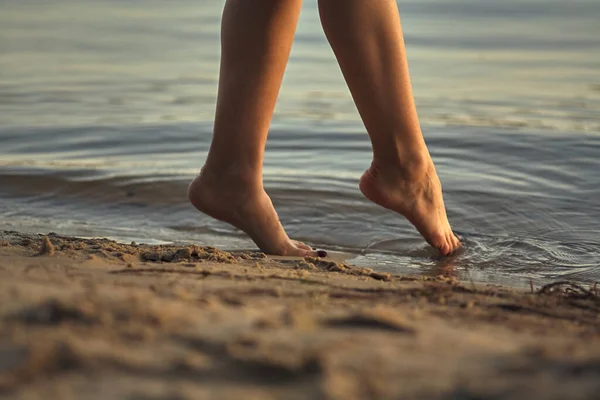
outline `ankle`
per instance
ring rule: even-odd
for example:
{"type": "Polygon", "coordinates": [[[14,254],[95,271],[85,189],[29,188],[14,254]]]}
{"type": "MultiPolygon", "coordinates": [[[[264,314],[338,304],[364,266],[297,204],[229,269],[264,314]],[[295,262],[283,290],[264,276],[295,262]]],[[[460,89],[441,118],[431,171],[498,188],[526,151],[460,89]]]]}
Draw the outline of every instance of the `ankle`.
{"type": "Polygon", "coordinates": [[[426,151],[402,156],[398,155],[391,157],[374,157],[370,170],[374,176],[380,176],[385,179],[388,178],[396,178],[400,175],[403,180],[415,181],[423,179],[427,175],[431,173],[435,169],[429,153],[426,151]]]}
{"type": "Polygon", "coordinates": [[[254,188],[258,187],[262,188],[262,171],[256,168],[236,163],[231,163],[217,164],[207,161],[201,170],[200,175],[202,180],[208,184],[230,185],[230,186],[242,188],[254,188]]]}

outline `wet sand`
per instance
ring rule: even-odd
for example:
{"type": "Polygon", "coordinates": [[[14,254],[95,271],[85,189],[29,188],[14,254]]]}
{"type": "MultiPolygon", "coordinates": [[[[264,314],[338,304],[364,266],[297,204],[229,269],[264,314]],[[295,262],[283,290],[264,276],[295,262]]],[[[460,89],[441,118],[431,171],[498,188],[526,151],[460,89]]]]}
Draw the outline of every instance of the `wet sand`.
{"type": "Polygon", "coordinates": [[[600,298],[594,288],[558,285],[524,291],[505,287],[459,282],[451,278],[409,277],[376,272],[331,261],[311,259],[273,260],[257,252],[225,252],[210,247],[126,245],[102,239],[83,239],[0,232],[0,398],[155,399],[393,399],[595,399],[600,391],[600,298]]]}

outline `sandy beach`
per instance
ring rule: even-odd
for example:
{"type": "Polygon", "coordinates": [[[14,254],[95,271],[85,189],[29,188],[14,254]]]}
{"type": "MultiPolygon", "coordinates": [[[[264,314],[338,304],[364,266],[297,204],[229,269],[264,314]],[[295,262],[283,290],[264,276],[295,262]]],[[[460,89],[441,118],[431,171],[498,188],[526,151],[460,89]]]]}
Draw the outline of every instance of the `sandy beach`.
{"type": "Polygon", "coordinates": [[[522,290],[457,281],[446,277],[431,278],[390,275],[327,260],[307,259],[273,260],[258,252],[226,252],[210,247],[121,244],[105,239],[85,239],[3,232],[0,236],[0,398],[81,399],[393,399],[596,399],[600,389],[600,300],[594,288],[562,285],[522,290]]]}

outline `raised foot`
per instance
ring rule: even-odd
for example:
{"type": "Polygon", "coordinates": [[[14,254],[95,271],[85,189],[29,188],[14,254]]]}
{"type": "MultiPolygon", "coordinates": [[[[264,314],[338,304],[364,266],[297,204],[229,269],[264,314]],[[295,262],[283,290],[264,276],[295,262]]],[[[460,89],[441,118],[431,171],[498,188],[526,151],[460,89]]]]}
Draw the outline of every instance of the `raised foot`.
{"type": "Polygon", "coordinates": [[[228,223],[245,232],[263,252],[273,255],[288,256],[326,256],[324,251],[316,251],[304,243],[290,239],[282,227],[277,214],[269,197],[262,188],[247,184],[234,177],[216,176],[204,171],[191,182],[188,188],[188,197],[191,204],[201,212],[214,218],[228,223]]]}
{"type": "Polygon", "coordinates": [[[452,231],[447,217],[442,194],[441,184],[432,162],[428,162],[424,168],[408,171],[398,168],[380,168],[373,164],[363,175],[360,180],[360,188],[365,197],[379,205],[399,213],[410,221],[430,245],[438,249],[441,255],[450,255],[461,246],[460,241],[452,231]]]}

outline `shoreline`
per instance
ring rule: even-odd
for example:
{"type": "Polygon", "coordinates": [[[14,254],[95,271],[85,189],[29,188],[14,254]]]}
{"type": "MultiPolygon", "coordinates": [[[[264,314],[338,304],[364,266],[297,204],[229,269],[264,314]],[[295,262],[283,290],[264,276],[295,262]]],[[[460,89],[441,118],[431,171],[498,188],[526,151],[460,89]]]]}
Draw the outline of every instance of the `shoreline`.
{"type": "Polygon", "coordinates": [[[458,281],[452,278],[396,275],[327,260],[311,259],[272,259],[257,251],[222,251],[211,247],[123,244],[109,240],[36,235],[0,231],[0,396],[57,398],[241,398],[312,398],[335,399],[387,398],[443,399],[594,398],[600,390],[600,298],[595,288],[583,288],[576,285],[556,285],[532,292],[518,288],[458,281]]]}

